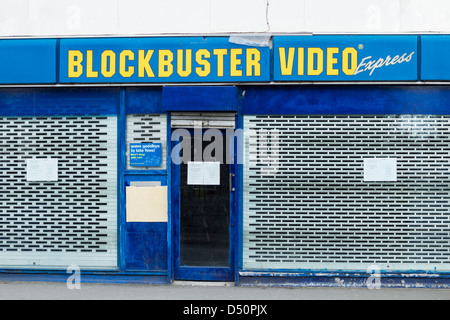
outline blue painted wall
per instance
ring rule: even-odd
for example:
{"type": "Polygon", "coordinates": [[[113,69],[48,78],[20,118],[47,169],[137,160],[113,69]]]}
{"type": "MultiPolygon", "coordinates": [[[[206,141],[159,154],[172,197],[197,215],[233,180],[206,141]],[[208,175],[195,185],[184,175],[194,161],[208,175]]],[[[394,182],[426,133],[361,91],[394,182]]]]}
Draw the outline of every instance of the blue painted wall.
{"type": "Polygon", "coordinates": [[[164,113],[162,105],[162,87],[148,87],[144,88],[140,87],[129,87],[125,88],[125,106],[126,114],[145,114],[160,113],[164,113]]]}
{"type": "Polygon", "coordinates": [[[174,111],[238,111],[238,89],[233,86],[171,86],[169,87],[163,87],[162,100],[163,110],[167,112],[174,111]]]}
{"type": "Polygon", "coordinates": [[[0,116],[62,116],[103,115],[118,115],[119,111],[119,88],[0,88],[0,116]]]}
{"type": "MultiPolygon", "coordinates": [[[[127,223],[125,218],[126,212],[126,205],[124,197],[122,197],[121,224],[121,229],[123,234],[122,241],[122,250],[123,268],[127,271],[134,271],[159,274],[162,273],[168,276],[168,272],[169,248],[168,243],[169,227],[168,223],[127,223]]],[[[123,89],[124,96],[124,108],[125,112],[124,117],[128,114],[145,114],[164,113],[162,109],[162,87],[130,87],[123,89]]],[[[122,194],[124,191],[124,187],[129,186],[132,181],[159,181],[163,187],[168,185],[168,170],[125,170],[123,166],[123,170],[121,173],[124,177],[124,182],[125,186],[122,186],[122,194]]],[[[126,162],[124,149],[122,149],[122,161],[126,162]]],[[[125,124],[122,130],[126,131],[125,124]]]]}
{"type": "Polygon", "coordinates": [[[346,85],[338,86],[324,85],[316,86],[253,86],[245,87],[245,96],[242,101],[242,114],[249,114],[371,114],[450,114],[450,88],[446,86],[398,86],[392,85],[376,86],[362,85],[356,86],[346,85]]]}

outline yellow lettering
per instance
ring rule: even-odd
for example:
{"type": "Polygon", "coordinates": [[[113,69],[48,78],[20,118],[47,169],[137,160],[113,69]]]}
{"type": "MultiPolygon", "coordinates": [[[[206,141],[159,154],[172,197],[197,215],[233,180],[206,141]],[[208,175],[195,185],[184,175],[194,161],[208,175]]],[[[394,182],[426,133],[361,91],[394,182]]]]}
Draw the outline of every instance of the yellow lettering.
{"type": "Polygon", "coordinates": [[[304,75],[304,48],[300,47],[298,49],[298,75],[304,75]]]}
{"type": "Polygon", "coordinates": [[[228,54],[228,50],[226,49],[214,49],[213,54],[217,56],[217,76],[219,77],[223,77],[224,75],[224,56],[228,54]]]}
{"type": "Polygon", "coordinates": [[[209,75],[211,71],[211,67],[210,63],[206,60],[203,59],[206,58],[206,59],[210,58],[210,53],[208,50],[204,49],[199,49],[196,53],[196,62],[203,67],[197,67],[196,69],[196,73],[201,77],[205,77],[209,75]]]}
{"type": "Polygon", "coordinates": [[[159,61],[158,76],[161,77],[170,77],[173,73],[173,64],[172,66],[173,58],[173,53],[169,50],[159,50],[159,61]]]}
{"type": "Polygon", "coordinates": [[[111,50],[106,50],[102,53],[101,58],[101,72],[104,77],[109,78],[113,76],[116,72],[116,57],[115,53],[111,50]]]}
{"type": "Polygon", "coordinates": [[[323,50],[320,48],[308,48],[308,75],[320,75],[323,71],[323,50]],[[317,57],[316,63],[317,62],[316,68],[314,68],[315,57],[317,57]]]}
{"type": "Polygon", "coordinates": [[[242,49],[238,48],[240,49],[231,49],[230,58],[230,75],[239,77],[242,76],[242,70],[238,70],[237,68],[240,64],[241,66],[241,59],[238,59],[237,57],[238,55],[242,55],[242,49]]]}
{"type": "Polygon", "coordinates": [[[149,77],[155,77],[154,73],[150,66],[150,61],[152,56],[154,52],[154,50],[147,50],[147,52],[144,51],[146,50],[139,50],[138,53],[138,77],[142,78],[146,76],[149,77]]]}
{"type": "Polygon", "coordinates": [[[350,47],[343,49],[342,58],[342,68],[343,72],[347,75],[354,75],[355,72],[357,68],[358,54],[356,49],[351,47],[350,47]],[[350,61],[350,66],[349,64],[350,61]]]}
{"type": "Polygon", "coordinates": [[[81,63],[82,63],[83,59],[83,55],[80,51],[76,50],[69,50],[68,53],[68,77],[71,78],[77,78],[81,76],[83,72],[83,67],[81,63]]]}
{"type": "Polygon", "coordinates": [[[181,50],[177,50],[177,73],[182,77],[186,77],[190,75],[192,71],[192,50],[186,50],[186,56],[185,69],[184,66],[183,50],[179,49],[181,50]]]}
{"type": "Polygon", "coordinates": [[[339,70],[335,69],[334,70],[334,65],[337,64],[338,59],[333,56],[338,53],[339,53],[339,48],[327,48],[327,75],[339,75],[339,70]]]}
{"type": "Polygon", "coordinates": [[[97,71],[93,71],[93,51],[91,50],[87,50],[86,73],[86,77],[91,78],[96,78],[98,77],[98,73],[97,71]]]}
{"type": "Polygon", "coordinates": [[[286,59],[286,51],[284,47],[280,47],[279,49],[280,61],[281,74],[284,75],[292,75],[293,65],[295,52],[295,48],[289,48],[288,53],[287,62],[286,59]]]}
{"type": "Polygon", "coordinates": [[[259,50],[255,48],[251,48],[246,50],[246,76],[260,76],[261,74],[261,67],[260,63],[261,55],[259,50]]]}
{"type": "Polygon", "coordinates": [[[130,66],[128,69],[126,68],[127,64],[127,60],[134,61],[135,57],[134,53],[130,50],[125,50],[121,52],[119,65],[120,73],[123,77],[127,78],[131,77],[134,73],[134,69],[135,70],[133,66],[130,66]]]}

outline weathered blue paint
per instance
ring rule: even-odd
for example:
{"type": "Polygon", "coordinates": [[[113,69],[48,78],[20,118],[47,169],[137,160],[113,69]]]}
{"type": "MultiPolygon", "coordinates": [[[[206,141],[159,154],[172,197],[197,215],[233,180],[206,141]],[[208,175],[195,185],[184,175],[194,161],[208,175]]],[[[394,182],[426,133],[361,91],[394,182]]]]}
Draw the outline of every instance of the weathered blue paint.
{"type": "MultiPolygon", "coordinates": [[[[291,272],[276,271],[270,272],[260,272],[244,271],[240,273],[238,281],[240,286],[280,286],[293,287],[297,286],[306,287],[352,287],[367,288],[367,284],[370,276],[368,273],[351,272],[309,272],[305,271],[291,272]]],[[[446,289],[450,289],[450,276],[447,274],[432,274],[414,271],[415,272],[388,273],[383,271],[380,275],[380,288],[417,288],[446,289]]]]}
{"type": "Polygon", "coordinates": [[[234,281],[234,272],[230,272],[230,268],[226,267],[196,267],[184,266],[179,268],[175,268],[174,278],[175,280],[200,281],[234,281]]]}
{"type": "Polygon", "coordinates": [[[125,87],[126,93],[126,114],[147,114],[164,113],[162,106],[162,87],[125,87]]]}
{"type": "MultiPolygon", "coordinates": [[[[171,214],[171,231],[171,246],[172,244],[171,253],[171,275],[172,279],[177,280],[179,277],[177,270],[180,263],[179,242],[180,244],[180,223],[179,219],[180,213],[180,172],[179,165],[174,164],[174,160],[172,157],[171,168],[170,184],[171,194],[170,208],[171,214]]],[[[174,147],[179,141],[170,141],[170,148],[172,151],[174,147]]],[[[178,155],[171,155],[176,157],[178,155]]]]}
{"type": "Polygon", "coordinates": [[[121,271],[125,268],[126,260],[126,253],[124,244],[126,241],[126,236],[124,228],[126,221],[125,210],[126,212],[126,197],[125,186],[126,186],[124,173],[126,168],[126,157],[125,159],[126,151],[126,92],[124,88],[120,88],[120,104],[118,122],[118,148],[119,152],[118,157],[118,178],[117,180],[119,184],[117,188],[118,192],[118,214],[117,218],[118,224],[118,232],[117,236],[118,242],[118,265],[121,271]]]}
{"type": "MultiPolygon", "coordinates": [[[[81,283],[115,283],[138,284],[168,284],[167,274],[163,272],[155,273],[157,272],[129,272],[119,271],[115,272],[107,271],[102,271],[80,270],[80,279],[81,283]]],[[[22,270],[0,269],[0,281],[35,281],[58,282],[67,282],[68,278],[74,273],[68,273],[64,270],[22,270]]]]}
{"type": "Polygon", "coordinates": [[[237,111],[238,107],[238,98],[237,100],[238,91],[236,87],[232,86],[172,86],[168,87],[163,87],[162,98],[164,111],[237,111]]]}
{"type": "Polygon", "coordinates": [[[131,223],[130,222],[126,224],[125,232],[126,234],[126,241],[124,245],[124,249],[126,253],[125,264],[125,270],[130,271],[136,271],[167,272],[167,223],[145,223],[141,222],[131,223]]]}
{"type": "Polygon", "coordinates": [[[338,86],[324,85],[304,86],[253,86],[245,87],[245,96],[242,103],[242,111],[243,115],[254,114],[268,114],[272,115],[283,114],[300,114],[378,114],[382,115],[397,114],[450,114],[450,88],[446,86],[378,86],[362,85],[358,86],[342,85],[338,86]]]}
{"type": "MultiPolygon", "coordinates": [[[[173,234],[174,230],[172,222],[173,220],[172,205],[172,198],[173,200],[172,191],[172,166],[170,165],[172,162],[172,156],[171,152],[167,152],[167,172],[168,194],[168,211],[167,234],[167,270],[168,282],[172,283],[174,276],[174,267],[173,269],[174,257],[173,234]]],[[[171,116],[169,113],[167,116],[167,146],[171,146],[171,116]]]]}
{"type": "MultiPolygon", "coordinates": [[[[243,146],[239,147],[238,145],[236,149],[237,153],[235,156],[236,163],[235,170],[236,174],[235,181],[236,186],[235,197],[236,201],[235,202],[235,225],[234,232],[235,236],[234,243],[234,270],[235,272],[234,277],[235,285],[238,285],[239,271],[242,265],[243,255],[243,213],[243,191],[243,176],[244,178],[243,169],[243,159],[238,159],[240,158],[238,148],[243,150],[243,146]]],[[[243,130],[244,128],[243,118],[239,113],[236,117],[236,130],[243,130]]],[[[241,98],[239,104],[241,108],[241,98]]]]}
{"type": "Polygon", "coordinates": [[[71,116],[94,115],[117,115],[119,112],[119,88],[2,88],[0,91],[0,116],[71,116]]]}

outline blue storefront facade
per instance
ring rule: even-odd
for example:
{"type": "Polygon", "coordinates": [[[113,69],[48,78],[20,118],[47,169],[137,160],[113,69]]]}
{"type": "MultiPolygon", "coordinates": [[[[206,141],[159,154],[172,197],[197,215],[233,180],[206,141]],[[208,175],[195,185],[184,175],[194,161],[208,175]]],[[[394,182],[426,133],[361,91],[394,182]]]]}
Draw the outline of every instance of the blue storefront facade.
{"type": "Polygon", "coordinates": [[[450,38],[445,35],[360,35],[273,36],[269,44],[236,44],[227,37],[204,37],[28,39],[0,40],[0,165],[2,169],[0,191],[0,280],[66,281],[69,267],[79,267],[82,281],[165,284],[179,280],[230,281],[240,285],[366,286],[374,272],[383,286],[448,288],[450,276],[450,143],[450,89],[450,66],[445,59],[450,49],[450,38]]]}

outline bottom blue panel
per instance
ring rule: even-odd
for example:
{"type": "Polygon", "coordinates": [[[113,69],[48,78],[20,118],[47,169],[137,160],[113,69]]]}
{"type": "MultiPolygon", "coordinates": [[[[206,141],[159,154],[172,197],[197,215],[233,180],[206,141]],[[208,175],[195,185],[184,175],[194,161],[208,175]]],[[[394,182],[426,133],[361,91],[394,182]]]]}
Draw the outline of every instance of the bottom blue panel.
{"type": "Polygon", "coordinates": [[[188,267],[182,266],[184,267],[178,267],[175,271],[175,279],[180,280],[189,280],[198,279],[202,281],[234,281],[234,275],[231,269],[226,267],[222,268],[218,267],[212,268],[214,267],[188,267]]]}
{"type": "Polygon", "coordinates": [[[339,275],[333,274],[286,276],[272,276],[268,275],[256,276],[240,276],[238,282],[239,286],[257,286],[290,287],[348,287],[373,289],[390,288],[418,288],[441,289],[450,289],[450,279],[447,277],[441,277],[421,275],[412,276],[410,275],[381,275],[377,281],[373,278],[369,280],[369,275],[364,275],[347,273],[339,275]],[[369,285],[371,288],[368,287],[368,280],[370,281],[369,285]]]}
{"type": "MultiPolygon", "coordinates": [[[[82,283],[109,283],[138,284],[169,284],[167,275],[163,273],[159,274],[153,274],[114,272],[86,271],[81,270],[79,281],[82,283]]],[[[67,273],[63,271],[40,270],[36,271],[23,270],[19,271],[15,270],[6,270],[0,272],[0,281],[30,281],[43,282],[41,281],[50,282],[63,282],[72,281],[68,278],[74,273],[67,273]]]]}
{"type": "Polygon", "coordinates": [[[127,271],[135,270],[144,271],[167,271],[167,223],[127,223],[126,229],[125,266],[127,271]]]}

